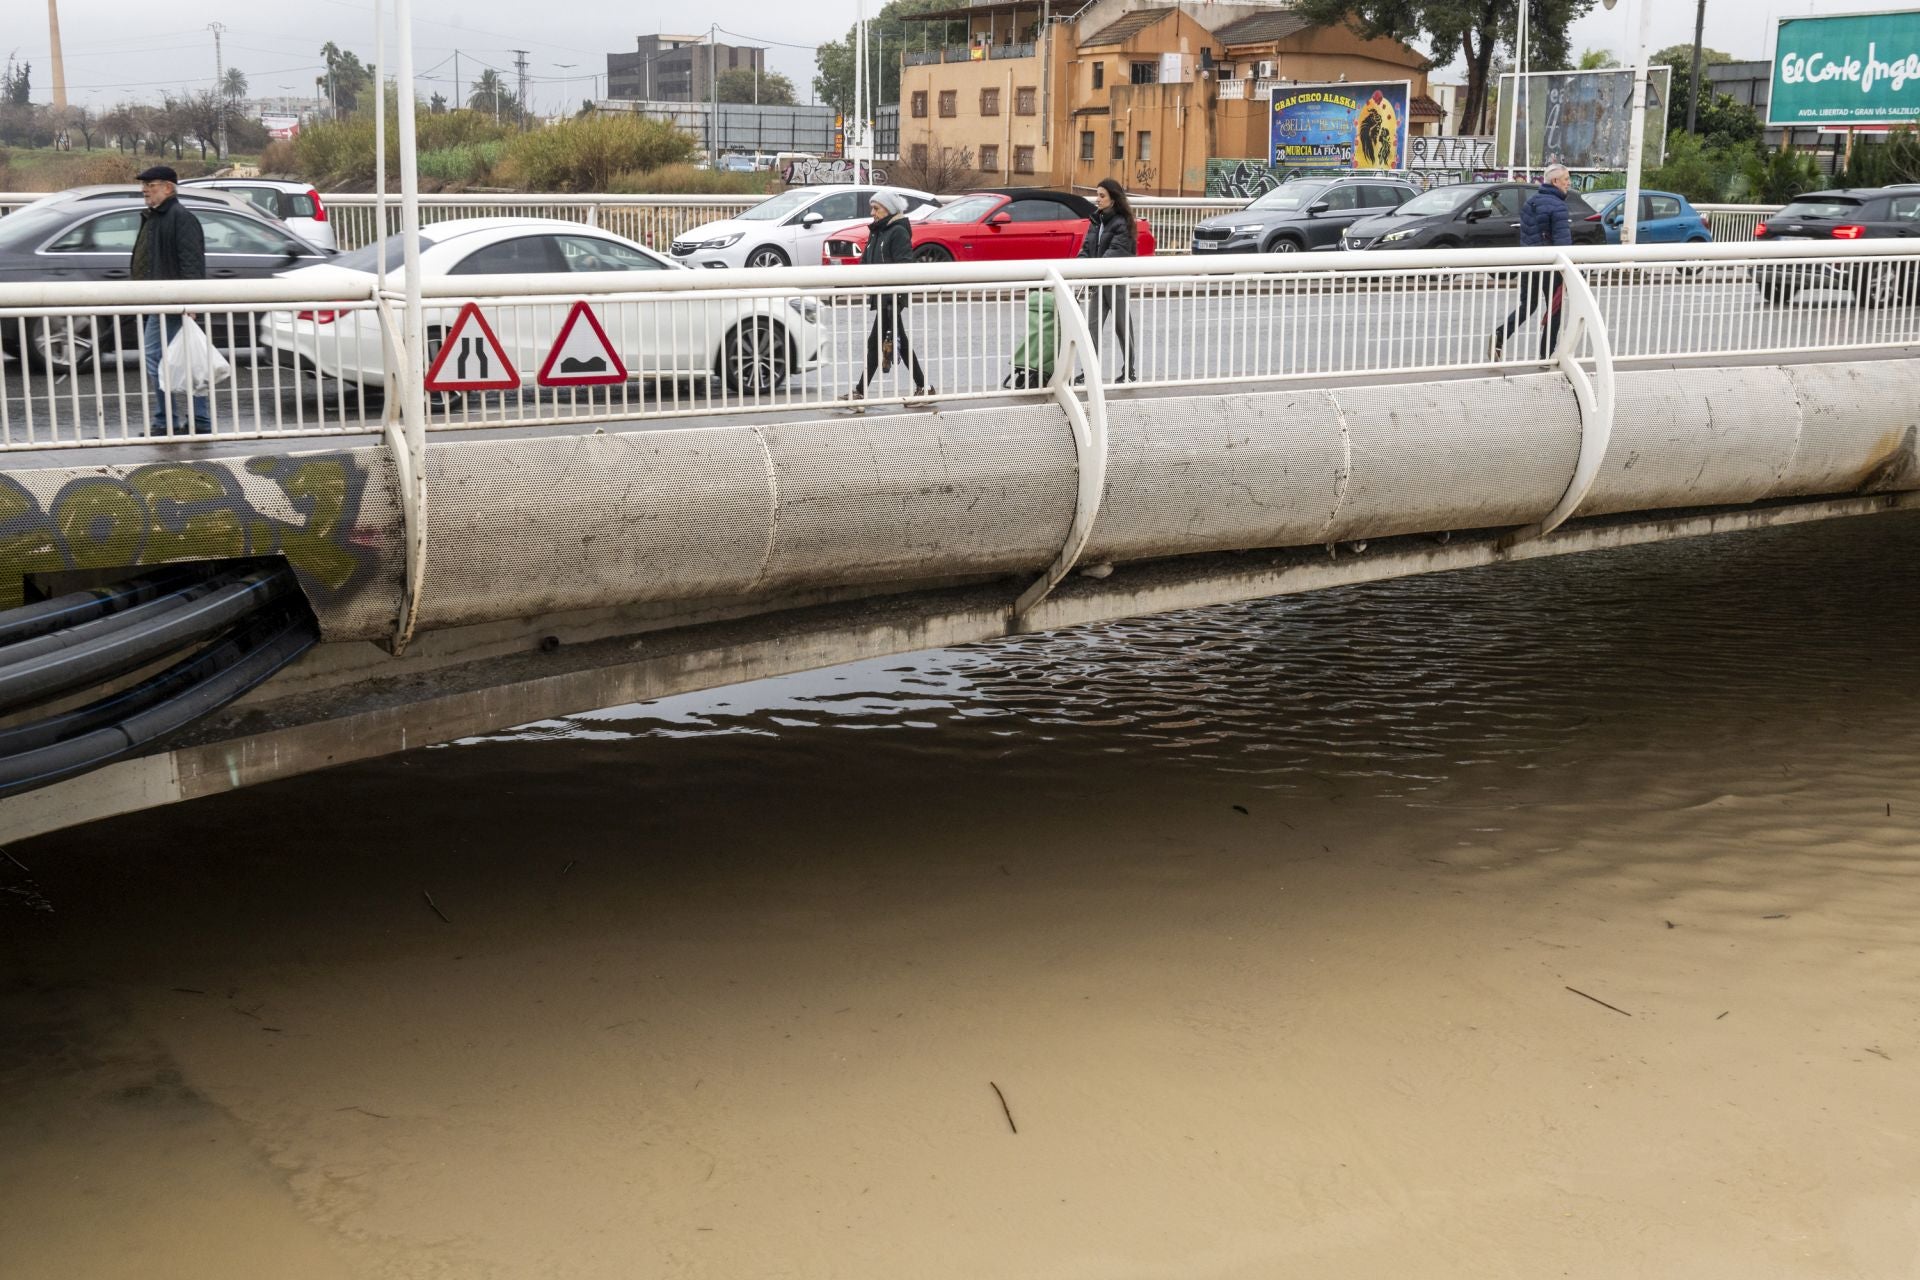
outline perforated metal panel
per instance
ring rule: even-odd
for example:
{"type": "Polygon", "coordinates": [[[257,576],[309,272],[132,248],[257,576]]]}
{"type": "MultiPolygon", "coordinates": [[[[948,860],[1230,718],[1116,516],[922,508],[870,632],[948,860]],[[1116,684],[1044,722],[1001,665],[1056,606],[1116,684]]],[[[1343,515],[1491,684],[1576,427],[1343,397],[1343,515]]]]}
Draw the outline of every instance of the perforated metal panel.
{"type": "Polygon", "coordinates": [[[1794,455],[1800,420],[1796,395],[1784,371],[1777,368],[1637,371],[1620,375],[1613,434],[1602,470],[1579,513],[1584,515],[1750,501],[1772,491],[1794,455]]]}
{"type": "Polygon", "coordinates": [[[1790,367],[1786,377],[1800,405],[1801,425],[1797,453],[1780,480],[1775,496],[1920,489],[1920,365],[1906,360],[1790,367]]]}

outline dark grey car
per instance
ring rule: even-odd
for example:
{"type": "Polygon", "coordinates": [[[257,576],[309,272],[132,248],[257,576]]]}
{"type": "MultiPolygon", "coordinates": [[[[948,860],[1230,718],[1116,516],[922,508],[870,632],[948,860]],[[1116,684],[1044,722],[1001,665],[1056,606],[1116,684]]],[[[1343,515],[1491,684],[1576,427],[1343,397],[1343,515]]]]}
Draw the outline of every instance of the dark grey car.
{"type": "Polygon", "coordinates": [[[1385,213],[1416,196],[1413,185],[1389,176],[1292,180],[1259,197],[1245,209],[1204,219],[1197,224],[1191,249],[1197,254],[1273,252],[1338,249],[1342,233],[1358,218],[1385,213]]]}
{"type": "MultiPolygon", "coordinates": [[[[52,196],[0,218],[0,282],[124,280],[130,278],[130,258],[144,203],[137,188],[85,188],[52,196]]],[[[264,279],[288,268],[324,261],[330,254],[299,239],[285,227],[258,214],[241,199],[214,192],[180,192],[180,198],[202,223],[209,279],[264,279]]],[[[97,353],[139,346],[138,316],[12,320],[0,322],[0,347],[15,355],[23,354],[34,367],[57,374],[90,368],[97,353]]],[[[251,322],[243,318],[230,335],[216,310],[211,335],[221,346],[251,345],[251,322]]]]}

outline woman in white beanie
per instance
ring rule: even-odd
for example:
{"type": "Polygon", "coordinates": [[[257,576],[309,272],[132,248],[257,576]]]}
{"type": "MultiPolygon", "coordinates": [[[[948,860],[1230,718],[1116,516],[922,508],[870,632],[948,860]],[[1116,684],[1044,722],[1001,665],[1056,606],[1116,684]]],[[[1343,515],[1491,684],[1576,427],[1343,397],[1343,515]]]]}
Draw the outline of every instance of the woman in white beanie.
{"type": "MultiPolygon", "coordinates": [[[[897,357],[908,362],[914,382],[914,396],[921,399],[935,393],[927,383],[923,369],[912,349],[904,327],[904,313],[910,303],[908,293],[869,295],[868,308],[876,314],[868,336],[864,374],[850,396],[861,400],[877,369],[891,370],[897,357]]],[[[870,208],[873,218],[859,262],[880,265],[908,263],[912,262],[912,236],[904,196],[885,190],[874,193],[870,208]]]]}

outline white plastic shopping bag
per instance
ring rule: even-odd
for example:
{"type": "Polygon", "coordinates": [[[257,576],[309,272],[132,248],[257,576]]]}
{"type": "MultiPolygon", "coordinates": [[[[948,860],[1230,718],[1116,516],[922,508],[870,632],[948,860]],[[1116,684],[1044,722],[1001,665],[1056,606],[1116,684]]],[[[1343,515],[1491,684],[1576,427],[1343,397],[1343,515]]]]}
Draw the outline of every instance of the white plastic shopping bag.
{"type": "Polygon", "coordinates": [[[191,316],[183,318],[177,333],[165,345],[159,369],[159,382],[168,394],[206,396],[213,387],[231,377],[231,365],[191,316]]]}

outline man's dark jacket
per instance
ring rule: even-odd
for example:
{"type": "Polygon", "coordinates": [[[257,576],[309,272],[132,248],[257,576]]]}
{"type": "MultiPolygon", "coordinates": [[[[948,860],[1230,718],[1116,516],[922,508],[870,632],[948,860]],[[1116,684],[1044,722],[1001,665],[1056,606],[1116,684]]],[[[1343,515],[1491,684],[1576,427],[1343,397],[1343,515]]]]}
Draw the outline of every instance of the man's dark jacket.
{"type": "Polygon", "coordinates": [[[132,279],[163,280],[193,280],[206,278],[204,235],[198,219],[173,195],[154,208],[143,209],[141,224],[132,253],[131,274],[132,279]]]}
{"type": "Polygon", "coordinates": [[[1120,214],[1117,209],[1109,209],[1104,212],[1096,210],[1091,219],[1089,227],[1078,255],[1083,258],[1116,258],[1137,256],[1138,250],[1137,228],[1131,221],[1120,214]]]}
{"type": "Polygon", "coordinates": [[[1521,211],[1520,245],[1524,247],[1567,246],[1572,244],[1569,214],[1565,194],[1552,184],[1543,182],[1536,193],[1528,199],[1521,211]]]}

